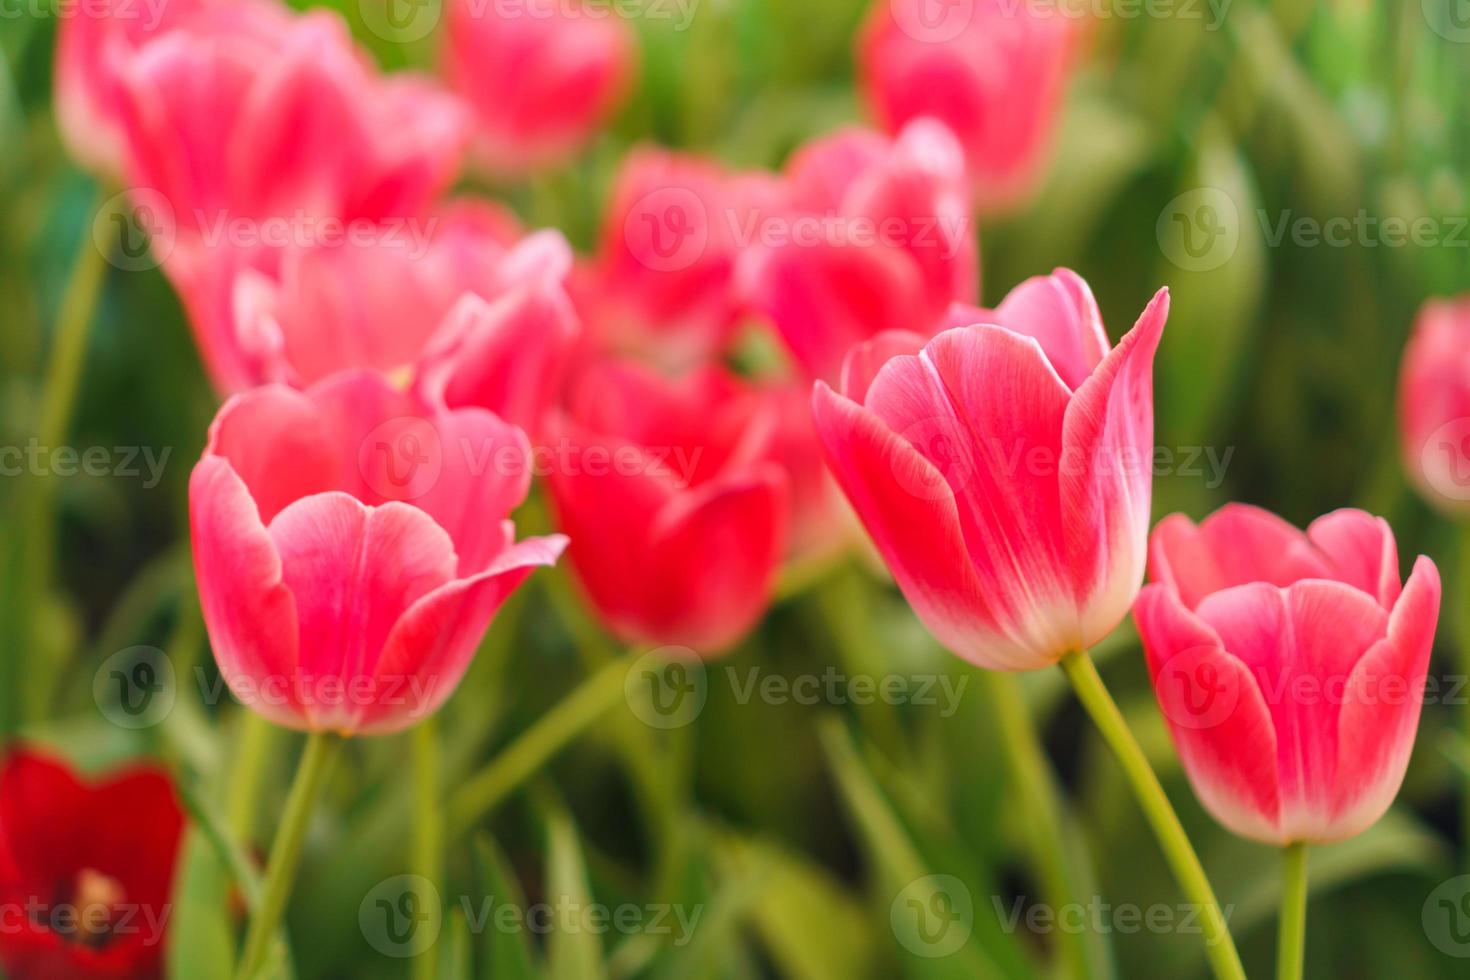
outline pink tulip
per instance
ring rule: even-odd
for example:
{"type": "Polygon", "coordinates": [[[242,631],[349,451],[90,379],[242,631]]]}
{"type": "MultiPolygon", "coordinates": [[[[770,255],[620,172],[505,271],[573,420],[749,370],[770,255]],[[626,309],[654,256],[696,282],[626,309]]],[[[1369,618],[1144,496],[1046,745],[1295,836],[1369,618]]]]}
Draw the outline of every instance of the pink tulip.
{"type": "Polygon", "coordinates": [[[729,647],[754,625],[765,608],[786,540],[787,482],[784,473],[768,459],[774,422],[770,403],[724,370],[710,366],[678,381],[668,381],[630,362],[603,363],[591,367],[576,385],[570,412],[553,416],[549,441],[552,458],[548,483],[560,527],[574,539],[569,558],[586,595],[607,628],[625,641],[685,645],[706,656],[729,647]]]}
{"type": "Polygon", "coordinates": [[[816,423],[830,467],[911,605],[931,632],[957,654],[985,668],[1030,670],[1054,664],[1069,651],[1088,648],[1112,631],[1127,613],[1143,578],[1150,500],[1152,456],[1152,363],[1168,311],[1167,291],[1159,291],[1130,332],[1110,350],[1091,292],[1080,278],[1063,269],[1030,289],[1049,289],[1055,296],[1005,325],[981,324],[945,330],[911,354],[919,335],[886,333],[855,349],[847,361],[842,395],[819,381],[812,397],[816,423]]]}
{"type": "Polygon", "coordinates": [[[207,0],[175,0],[151,5],[125,0],[98,0],[75,6],[69,15],[58,18],[54,82],[56,115],[62,138],[72,156],[94,172],[116,178],[125,170],[126,141],[120,116],[121,78],[126,60],[148,41],[178,27],[207,6],[217,5],[207,0]]]}
{"type": "Polygon", "coordinates": [[[810,411],[810,390],[806,384],[771,382],[760,389],[770,408],[774,421],[767,457],[781,467],[788,479],[790,512],[787,557],[790,561],[820,560],[829,556],[849,539],[855,525],[849,508],[825,463],[810,411]]]}
{"type": "Polygon", "coordinates": [[[1429,500],[1445,509],[1464,514],[1470,507],[1470,295],[1453,300],[1439,299],[1428,301],[1420,311],[1402,361],[1399,388],[1399,415],[1402,448],[1409,476],[1429,500]]]}
{"type": "Polygon", "coordinates": [[[720,355],[730,344],[741,310],[734,279],[737,259],[754,222],[780,199],[785,190],[769,176],[730,173],[711,160],[646,147],[629,154],[617,178],[604,220],[597,258],[574,275],[574,297],[594,352],[637,355],[676,373],[720,355]]]}
{"type": "Polygon", "coordinates": [[[159,194],[171,208],[181,245],[228,233],[228,220],[259,222],[270,217],[364,219],[419,214],[454,176],[469,134],[466,107],[419,77],[378,75],[352,41],[339,15],[317,10],[299,15],[264,1],[215,7],[191,19],[187,29],[170,32],[143,47],[125,65],[120,106],[129,141],[130,184],[159,194]]]}
{"type": "Polygon", "coordinates": [[[194,562],[206,624],[222,674],[236,697],[278,725],[364,735],[402,730],[438,709],[462,676],[497,608],[535,566],[554,564],[566,541],[560,535],[517,542],[507,514],[525,498],[531,476],[526,435],[483,409],[439,410],[370,373],[343,373],[301,391],[274,384],[230,398],[214,421],[206,449],[190,480],[190,507],[194,562]]]}
{"type": "Polygon", "coordinates": [[[940,124],[925,119],[910,125],[893,141],[867,130],[849,129],[808,145],[794,156],[787,169],[789,209],[767,218],[742,261],[741,280],[748,302],[774,324],[794,357],[809,376],[834,382],[850,346],[898,326],[933,334],[951,303],[973,301],[978,287],[978,249],[964,188],[962,153],[952,134],[940,124]]]}
{"type": "Polygon", "coordinates": [[[963,145],[977,205],[988,211],[1014,206],[1034,189],[1045,168],[1075,42],[1073,23],[1060,9],[1034,3],[981,0],[942,4],[927,0],[876,0],[857,48],[861,85],[880,127],[895,133],[912,120],[929,115],[951,127],[963,145]]]}
{"type": "Polygon", "coordinates": [[[227,311],[241,360],[249,365],[251,384],[280,380],[299,386],[347,369],[362,368],[395,375],[412,374],[424,396],[450,407],[481,407],[520,427],[536,433],[546,409],[555,401],[580,329],[563,284],[572,264],[571,249],[558,232],[540,232],[515,243],[516,230],[505,216],[485,206],[463,202],[430,220],[436,234],[423,240],[392,234],[357,244],[283,250],[275,276],[245,269],[230,283],[227,311]]]}
{"type": "Polygon", "coordinates": [[[509,4],[480,0],[452,0],[446,6],[447,19],[443,53],[444,70],[454,88],[473,106],[478,125],[477,151],[482,160],[494,171],[517,173],[561,162],[578,150],[609,117],[626,90],[633,67],[634,45],[631,31],[620,18],[607,8],[585,7],[571,1],[509,4]]]}
{"type": "Polygon", "coordinates": [[[1170,515],[1155,528],[1150,545],[1151,584],[1143,589],[1134,612],[1160,704],[1189,778],[1205,807],[1233,833],[1273,844],[1330,842],[1359,834],[1384,814],[1401,785],[1414,740],[1440,601],[1440,579],[1434,563],[1421,555],[1401,589],[1395,539],[1386,522],[1358,510],[1340,510],[1312,522],[1306,533],[1258,508],[1231,503],[1197,526],[1181,515],[1170,515]]]}

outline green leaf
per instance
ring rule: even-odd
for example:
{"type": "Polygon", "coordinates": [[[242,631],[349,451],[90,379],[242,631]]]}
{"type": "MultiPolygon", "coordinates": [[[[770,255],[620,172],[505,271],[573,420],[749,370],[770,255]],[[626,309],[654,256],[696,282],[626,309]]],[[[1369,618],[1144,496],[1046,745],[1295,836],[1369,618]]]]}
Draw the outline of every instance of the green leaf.
{"type": "Polygon", "coordinates": [[[486,915],[485,921],[478,923],[480,967],[479,974],[485,980],[533,980],[539,975],[535,962],[535,955],[524,931],[496,929],[494,922],[494,911],[498,906],[507,905],[522,909],[526,907],[525,897],[512,868],[493,838],[487,833],[476,834],[472,847],[475,878],[482,897],[480,908],[486,915]]]}
{"type": "Polygon", "coordinates": [[[556,910],[554,925],[547,942],[548,974],[553,980],[600,980],[606,976],[600,940],[590,921],[591,899],[585,860],[576,829],[569,814],[559,804],[550,807],[546,819],[548,839],[547,900],[556,910]]]}
{"type": "Polygon", "coordinates": [[[168,975],[195,980],[231,980],[235,967],[233,951],[236,939],[228,908],[231,878],[213,846],[198,827],[192,827],[186,835],[173,890],[174,910],[170,921],[167,951],[168,975]]]}
{"type": "Polygon", "coordinates": [[[840,721],[834,717],[822,720],[819,731],[841,793],[858,830],[874,872],[878,912],[892,930],[904,976],[918,980],[997,978],[1007,976],[971,932],[978,922],[983,923],[991,913],[988,902],[977,903],[975,894],[949,869],[928,868],[863,763],[840,721]]]}
{"type": "Polygon", "coordinates": [[[759,900],[749,909],[748,917],[782,976],[798,980],[839,980],[864,975],[873,960],[875,943],[866,922],[866,911],[838,881],[815,863],[772,842],[730,834],[719,838],[717,856],[724,874],[758,875],[763,885],[759,900]]]}

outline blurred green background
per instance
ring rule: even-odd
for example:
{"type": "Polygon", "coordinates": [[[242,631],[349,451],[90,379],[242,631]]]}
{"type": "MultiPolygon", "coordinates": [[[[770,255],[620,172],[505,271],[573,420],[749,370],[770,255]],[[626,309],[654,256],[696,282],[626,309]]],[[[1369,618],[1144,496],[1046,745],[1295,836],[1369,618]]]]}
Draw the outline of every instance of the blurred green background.
{"type": "MultiPolygon", "coordinates": [[[[1299,524],[1346,504],[1388,516],[1404,559],[1428,552],[1446,573],[1445,612],[1433,672],[1454,675],[1453,636],[1470,586],[1456,528],[1412,495],[1401,473],[1393,412],[1398,357],[1420,302],[1470,287],[1470,35],[1463,0],[1205,1],[1149,6],[1099,3],[1084,62],[1070,88],[1051,175],[1030,207],[982,230],[983,298],[992,303],[1025,276],[1069,265],[1091,282],[1115,338],[1161,284],[1175,297],[1157,371],[1157,442],[1172,449],[1211,448],[1226,470],[1162,474],[1155,482],[1155,516],[1181,509],[1198,518],[1229,499],[1259,503],[1299,524]],[[1181,268],[1168,238],[1171,211],[1201,187],[1222,189],[1236,208],[1236,249],[1209,269],[1181,268]],[[1278,222],[1356,217],[1433,219],[1436,243],[1271,241],[1278,222]]],[[[1006,925],[1013,901],[1038,899],[982,676],[935,648],[893,590],[855,566],[775,605],[760,632],[705,672],[707,704],[693,726],[661,733],[616,709],[446,853],[440,975],[516,977],[520,957],[558,977],[1019,977],[1055,974],[1057,934],[1006,925]],[[670,902],[701,915],[689,944],[650,932],[532,936],[474,929],[455,912],[460,896],[506,895],[518,886],[531,902],[588,889],[600,904],[670,902]],[[819,675],[829,666],[969,679],[958,708],[739,703],[746,675],[819,675]],[[955,875],[974,899],[972,940],[955,956],[927,959],[907,949],[889,920],[896,894],[924,874],[955,875]]],[[[107,722],[92,696],[92,677],[105,658],[138,644],[166,648],[180,672],[208,662],[194,610],[187,551],[187,480],[216,404],[169,286],[158,271],[107,270],[69,444],[170,451],[162,482],[80,476],[58,482],[54,587],[35,597],[27,673],[15,681],[29,736],[59,745],[89,767],[145,752],[169,758],[202,808],[226,809],[240,710],[202,706],[187,683],[165,725],[132,733],[107,722]]],[[[575,164],[517,186],[477,189],[508,201],[530,226],[556,225],[582,250],[591,247],[611,175],[628,145],[649,139],[748,166],[778,166],[797,143],[863,116],[853,83],[852,38],[867,6],[857,0],[701,0],[686,31],[677,19],[638,17],[642,78],[614,125],[575,164]]],[[[33,432],[50,338],[77,249],[89,247],[97,186],[61,152],[49,102],[55,15],[11,1],[0,34],[0,444],[24,445],[33,432]]],[[[1464,869],[1460,810],[1470,756],[1451,705],[1427,705],[1409,775],[1395,810],[1367,835],[1314,854],[1306,965],[1310,977],[1465,977],[1466,965],[1429,941],[1422,918],[1430,891],[1464,869]]],[[[410,961],[383,955],[358,915],[373,887],[409,869],[406,792],[412,743],[401,737],[354,742],[314,826],[291,918],[295,973],[304,978],[406,976],[410,961]]],[[[452,789],[581,682],[595,664],[559,574],[535,577],[507,612],[439,723],[452,789]]],[[[1115,766],[1054,672],[1022,680],[1076,815],[1077,845],[1090,855],[1098,901],[1174,908],[1181,900],[1115,766]]],[[[1100,666],[1159,770],[1213,878],[1252,976],[1271,970],[1278,855],[1225,834],[1200,809],[1178,769],[1129,624],[1099,652],[1100,666]]],[[[240,908],[217,848],[195,833],[181,880],[170,958],[176,977],[228,976],[229,929],[240,908]]],[[[1179,929],[1109,929],[1096,939],[1118,977],[1205,976],[1199,938],[1179,929]]],[[[245,808],[251,850],[269,837],[300,739],[274,735],[264,798],[245,808]]],[[[387,68],[430,65],[433,44],[392,45],[366,29],[358,2],[335,3],[387,68]]],[[[5,479],[0,500],[11,535],[15,479],[5,479]]]]}

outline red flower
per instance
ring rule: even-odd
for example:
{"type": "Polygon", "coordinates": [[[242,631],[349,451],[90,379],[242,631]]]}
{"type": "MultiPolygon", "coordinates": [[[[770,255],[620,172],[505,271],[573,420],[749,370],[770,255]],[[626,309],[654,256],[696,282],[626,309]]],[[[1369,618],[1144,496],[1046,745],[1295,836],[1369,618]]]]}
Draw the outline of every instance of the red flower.
{"type": "Polygon", "coordinates": [[[65,765],[30,750],[11,750],[0,767],[0,962],[13,980],[71,980],[75,978],[149,978],[159,976],[170,906],[170,887],[185,819],[166,773],[154,766],[137,766],[93,784],[82,783],[65,765]]]}
{"type": "Polygon", "coordinates": [[[631,362],[600,362],[579,378],[569,412],[552,414],[548,430],[552,462],[547,483],[560,525],[572,541],[567,555],[589,601],[604,625],[626,643],[684,644],[704,655],[725,651],[754,626],[766,608],[786,540],[789,481],[770,456],[775,406],[721,367],[710,365],[673,381],[631,362]]]}

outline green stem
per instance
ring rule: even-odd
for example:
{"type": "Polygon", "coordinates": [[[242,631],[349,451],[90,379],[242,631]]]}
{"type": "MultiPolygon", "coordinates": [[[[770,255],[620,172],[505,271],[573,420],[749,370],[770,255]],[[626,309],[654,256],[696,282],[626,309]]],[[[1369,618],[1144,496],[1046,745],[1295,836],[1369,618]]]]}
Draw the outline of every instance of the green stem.
{"type": "MultiPolygon", "coordinates": [[[[984,671],[979,676],[990,698],[1013,785],[1020,804],[1028,846],[1048,902],[1056,909],[1068,904],[1087,905],[1078,870],[1069,862],[1065,849],[1068,833],[1059,793],[1025,703],[1025,697],[1017,678],[1012,674],[984,671]]],[[[1061,956],[1065,964],[1064,976],[1086,978],[1108,971],[1091,954],[1088,934],[1082,930],[1062,930],[1061,956]]]]}
{"type": "Polygon", "coordinates": [[[253,711],[245,709],[239,715],[236,739],[236,751],[231,782],[226,803],[226,817],[231,831],[242,845],[248,847],[254,842],[261,785],[277,729],[253,711]]]}
{"type": "MultiPolygon", "coordinates": [[[[31,475],[17,496],[4,576],[3,620],[10,648],[0,659],[0,739],[13,734],[23,721],[24,705],[23,683],[31,676],[22,659],[35,647],[34,614],[50,578],[52,514],[56,480],[47,474],[31,475]]],[[[90,229],[84,231],[58,314],[36,420],[36,443],[49,453],[55,450],[68,435],[86,352],[89,329],[94,318],[107,268],[106,254],[92,240],[90,229]]],[[[109,195],[104,187],[99,190],[97,211],[109,195]]]]}
{"type": "MultiPolygon", "coordinates": [[[[1470,594],[1470,520],[1458,525],[1458,564],[1456,579],[1451,584],[1452,589],[1457,590],[1462,601],[1450,603],[1450,624],[1453,634],[1458,668],[1462,675],[1470,676],[1470,611],[1462,598],[1470,594]]],[[[1470,869],[1470,778],[1462,782],[1460,803],[1462,870],[1470,869]]],[[[1460,733],[1465,747],[1470,749],[1470,699],[1466,699],[1460,710],[1460,733]]]]}
{"type": "MultiPolygon", "coordinates": [[[[413,866],[417,874],[431,882],[438,882],[441,874],[443,827],[439,812],[440,790],[439,768],[440,764],[439,737],[435,719],[431,716],[411,732],[415,781],[415,813],[413,831],[413,866]]],[[[433,980],[437,973],[436,944],[431,943],[413,960],[412,973],[415,980],[433,980]]]]}
{"type": "Polygon", "coordinates": [[[1286,846],[1283,851],[1282,878],[1282,893],[1278,940],[1277,980],[1300,980],[1303,972],[1307,901],[1307,845],[1301,841],[1286,846]]]}
{"type": "Polygon", "coordinates": [[[1138,801],[1158,840],[1174,875],[1189,901],[1200,910],[1206,951],[1216,977],[1222,980],[1244,980],[1245,974],[1224,916],[1199,859],[1161,784],[1088,655],[1080,650],[1063,656],[1060,664],[1082,703],[1122,767],[1138,801]]]}
{"type": "Polygon", "coordinates": [[[536,722],[492,760],[490,764],[463,782],[449,799],[446,823],[452,838],[463,834],[559,751],[597,721],[623,697],[624,681],[630,665],[624,660],[614,660],[603,667],[536,722]]]}
{"type": "Polygon", "coordinates": [[[240,980],[254,980],[266,962],[270,946],[283,919],[293,885],[311,815],[340,742],[339,736],[323,732],[312,732],[308,737],[273,845],[258,906],[250,922],[236,978],[240,980]]]}

